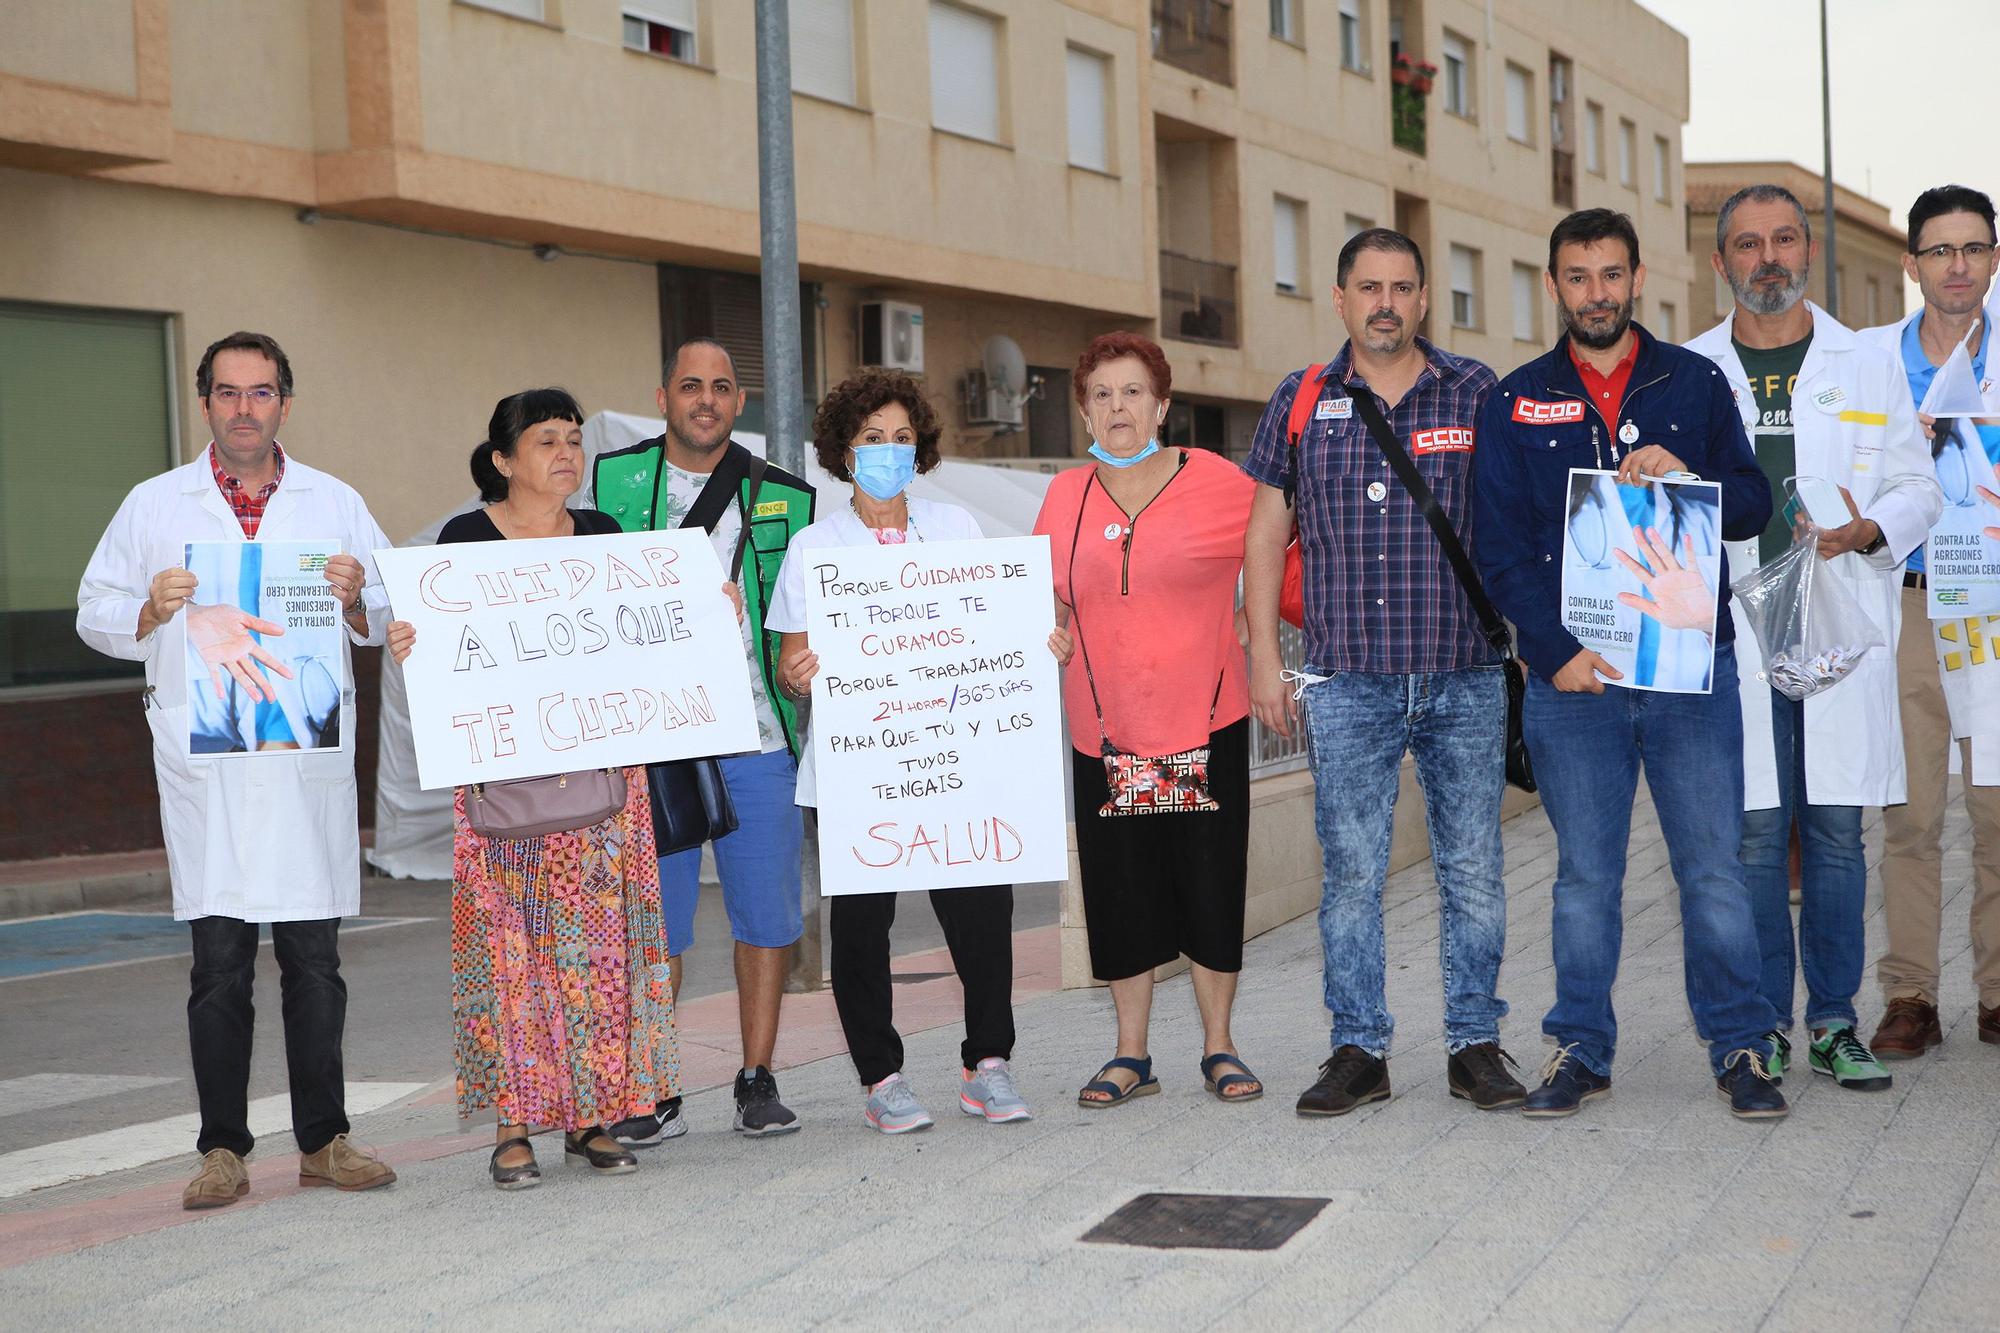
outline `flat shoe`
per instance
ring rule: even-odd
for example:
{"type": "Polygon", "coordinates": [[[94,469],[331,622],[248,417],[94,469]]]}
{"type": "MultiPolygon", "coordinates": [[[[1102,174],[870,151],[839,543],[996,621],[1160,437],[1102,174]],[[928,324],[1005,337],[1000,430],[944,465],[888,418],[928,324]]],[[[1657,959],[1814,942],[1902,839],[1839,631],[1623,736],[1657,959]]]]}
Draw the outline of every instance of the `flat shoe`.
{"type": "Polygon", "coordinates": [[[601,1127],[592,1127],[577,1134],[564,1134],[564,1147],[566,1158],[581,1158],[594,1173],[610,1175],[636,1172],[639,1161],[633,1153],[622,1148],[599,1149],[589,1146],[592,1139],[605,1135],[601,1127]]]}
{"type": "Polygon", "coordinates": [[[1206,1088],[1217,1100],[1230,1103],[1255,1101],[1263,1096],[1262,1083],[1234,1053],[1219,1052],[1206,1057],[1199,1063],[1206,1088]],[[1255,1091],[1233,1095],[1228,1090],[1240,1084],[1258,1084],[1255,1091]],[[1239,1072],[1215,1073],[1216,1069],[1224,1065],[1234,1065],[1239,1072]]]}
{"type": "Polygon", "coordinates": [[[541,1183],[541,1174],[529,1140],[524,1136],[516,1136],[496,1144],[489,1160],[489,1172],[495,1186],[502,1190],[517,1190],[535,1187],[541,1183]],[[501,1154],[517,1145],[529,1149],[530,1161],[510,1166],[502,1166],[498,1160],[501,1154]]]}

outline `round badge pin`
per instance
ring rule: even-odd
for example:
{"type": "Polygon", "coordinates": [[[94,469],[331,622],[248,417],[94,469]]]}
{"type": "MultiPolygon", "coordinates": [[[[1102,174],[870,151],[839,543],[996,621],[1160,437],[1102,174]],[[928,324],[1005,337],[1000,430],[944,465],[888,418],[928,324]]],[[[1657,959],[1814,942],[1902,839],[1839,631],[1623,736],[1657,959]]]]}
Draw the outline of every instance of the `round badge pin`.
{"type": "Polygon", "coordinates": [[[1366,493],[1369,500],[1375,502],[1380,502],[1386,498],[1387,490],[1386,486],[1380,482],[1372,482],[1367,486],[1366,493]]]}
{"type": "Polygon", "coordinates": [[[1106,525],[1103,535],[1106,541],[1117,541],[1124,535],[1122,525],[1114,522],[1106,525]]]}
{"type": "Polygon", "coordinates": [[[1629,445],[1636,443],[1639,438],[1639,431],[1635,423],[1628,421],[1622,425],[1619,431],[1619,438],[1622,443],[1629,445]]]}

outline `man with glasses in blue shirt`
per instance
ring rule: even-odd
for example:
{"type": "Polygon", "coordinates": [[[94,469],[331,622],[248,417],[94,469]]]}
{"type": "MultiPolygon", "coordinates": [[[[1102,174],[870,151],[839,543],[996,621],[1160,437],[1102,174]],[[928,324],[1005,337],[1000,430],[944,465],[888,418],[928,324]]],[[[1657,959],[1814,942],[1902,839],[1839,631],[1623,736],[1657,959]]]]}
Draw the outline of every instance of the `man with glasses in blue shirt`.
{"type": "MultiPolygon", "coordinates": [[[[1869,1045],[1881,1059],[1912,1059],[1942,1042],[1938,997],[1942,869],[1940,842],[1947,806],[1949,753],[1956,737],[1964,778],[1963,794],[1973,833],[1971,931],[1974,981],[1979,993],[1979,1040],[2000,1046],[2000,735],[1966,735],[1967,719],[1954,720],[1947,704],[1930,613],[1924,547],[1917,547],[1903,576],[1903,616],[1897,655],[1908,803],[1885,808],[1885,851],[1881,867],[1887,947],[1875,968],[1888,1008],[1869,1045]]],[[[1940,367],[1959,344],[1969,346],[1975,382],[1987,387],[2000,371],[1992,352],[1992,305],[1981,310],[1996,271],[1995,208],[1986,193],[1947,184],[1921,193],[1909,211],[1906,273],[1921,289],[1924,305],[1906,319],[1862,334],[1900,356],[1914,403],[1922,404],[1940,367]]],[[[2000,419],[1923,418],[1947,505],[1985,502],[2000,491],[2000,419]]]]}

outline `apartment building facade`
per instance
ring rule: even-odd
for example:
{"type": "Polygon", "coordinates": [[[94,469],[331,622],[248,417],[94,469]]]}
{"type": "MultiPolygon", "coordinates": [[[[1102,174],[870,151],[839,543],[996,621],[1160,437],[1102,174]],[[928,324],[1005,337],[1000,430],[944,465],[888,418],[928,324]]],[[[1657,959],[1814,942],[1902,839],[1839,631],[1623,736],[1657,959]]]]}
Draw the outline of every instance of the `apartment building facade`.
{"type": "MultiPolygon", "coordinates": [[[[199,453],[207,440],[190,381],[205,343],[239,326],[273,332],[290,350],[299,379],[287,447],[355,483],[393,539],[403,539],[470,492],[464,462],[498,396],[533,384],[564,384],[587,408],[650,413],[664,349],[695,333],[730,344],[762,421],[753,5],[728,0],[14,0],[0,47],[0,688],[0,738],[25,755],[54,735],[88,738],[98,760],[133,720],[134,674],[81,648],[70,629],[76,580],[95,537],[130,484],[199,453]]],[[[1685,39],[1625,0],[789,0],[807,398],[868,359],[918,367],[950,424],[946,449],[972,457],[1073,459],[1087,442],[1068,398],[1068,369],[1090,335],[1117,326],[1157,333],[1176,367],[1171,439],[1241,454],[1268,391],[1292,368],[1331,355],[1344,336],[1327,297],[1338,247],[1355,226],[1378,223],[1410,230],[1431,258],[1432,337],[1504,369],[1538,352],[1556,333],[1539,281],[1549,225],[1570,207],[1606,204],[1633,213],[1648,249],[1647,317],[1680,337],[1690,279],[1679,146],[1687,94],[1685,39]],[[983,374],[1002,339],[1019,348],[1029,381],[1004,394],[983,374]]],[[[109,846],[140,832],[51,833],[51,808],[7,800],[0,859],[109,846]]],[[[143,728],[132,737],[112,787],[144,786],[143,728]]]]}

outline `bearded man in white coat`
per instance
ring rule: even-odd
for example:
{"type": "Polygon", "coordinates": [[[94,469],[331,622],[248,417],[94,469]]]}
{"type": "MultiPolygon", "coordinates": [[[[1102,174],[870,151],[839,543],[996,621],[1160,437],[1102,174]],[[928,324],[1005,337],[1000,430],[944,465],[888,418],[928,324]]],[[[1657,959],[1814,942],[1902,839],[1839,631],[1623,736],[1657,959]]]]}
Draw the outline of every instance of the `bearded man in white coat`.
{"type": "MultiPolygon", "coordinates": [[[[1727,379],[1759,462],[1780,501],[1764,534],[1728,547],[1729,566],[1739,577],[1788,550],[1803,513],[1782,501],[1793,478],[1816,477],[1835,484],[1847,510],[1838,523],[1821,522],[1817,541],[1824,575],[1848,590],[1889,646],[1896,642],[1901,618],[1901,567],[1941,512],[1943,501],[1899,364],[1803,297],[1816,248],[1804,206],[1782,186],[1755,185],[1736,192],[1719,210],[1713,267],[1733,288],[1735,307],[1720,325],[1687,345],[1714,360],[1727,379]]],[[[1865,965],[1862,809],[1905,801],[1905,772],[1893,647],[1869,650],[1852,673],[1821,694],[1794,701],[1765,684],[1762,653],[1738,649],[1745,743],[1745,806],[1741,852],[1761,957],[1759,988],[1779,1016],[1771,1072],[1780,1076],[1788,1064],[1797,975],[1805,976],[1809,1067],[1845,1088],[1872,1092],[1890,1087],[1892,1078],[1858,1036],[1855,1003],[1865,965]],[[1802,850],[1802,900],[1795,946],[1789,900],[1788,847],[1795,820],[1802,850]]]]}
{"type": "MultiPolygon", "coordinates": [[[[280,972],[292,1120],[303,1184],[364,1191],[396,1179],[389,1166],[349,1141],[341,1050],[347,1001],[336,944],[340,918],[358,913],[360,868],[351,724],[337,749],[284,748],[250,757],[190,759],[186,637],[197,579],[184,565],[188,542],[303,541],[338,545],[323,571],[341,611],[343,712],[352,717],[351,644],[380,644],[389,618],[386,594],[372,571],[372,551],[389,544],[357,493],[345,484],[288,456],[276,439],[292,405],[293,375],[284,351],[267,335],[239,331],[207,348],[195,384],[213,441],[196,461],[137,485],[127,496],[95,550],[79,587],[78,633],[98,652],[145,663],[145,692],[176,918],[191,924],[190,1048],[201,1114],[199,1171],[182,1195],[186,1209],[223,1206],[249,1192],[245,1159],[255,1144],[246,1122],[259,923],[269,923],[280,972]]],[[[219,636],[204,657],[218,670],[214,689],[240,690],[254,702],[277,702],[257,622],[219,636]]]]}

